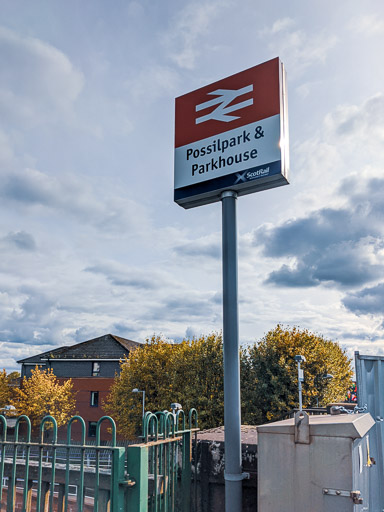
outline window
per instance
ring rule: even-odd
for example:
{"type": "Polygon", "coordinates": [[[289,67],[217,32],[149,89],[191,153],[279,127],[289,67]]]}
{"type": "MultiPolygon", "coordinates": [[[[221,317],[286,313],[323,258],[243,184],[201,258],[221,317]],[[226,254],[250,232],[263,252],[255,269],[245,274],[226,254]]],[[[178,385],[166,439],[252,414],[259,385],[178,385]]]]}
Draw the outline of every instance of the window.
{"type": "Polygon", "coordinates": [[[91,421],[88,424],[88,437],[96,437],[96,434],[97,422],[91,421]]]}
{"type": "Polygon", "coordinates": [[[93,407],[98,407],[99,401],[99,392],[97,391],[91,391],[90,394],[90,406],[93,407]]]}
{"type": "Polygon", "coordinates": [[[100,363],[98,362],[93,362],[92,365],[92,376],[96,376],[95,377],[99,376],[100,370],[100,363]]]}

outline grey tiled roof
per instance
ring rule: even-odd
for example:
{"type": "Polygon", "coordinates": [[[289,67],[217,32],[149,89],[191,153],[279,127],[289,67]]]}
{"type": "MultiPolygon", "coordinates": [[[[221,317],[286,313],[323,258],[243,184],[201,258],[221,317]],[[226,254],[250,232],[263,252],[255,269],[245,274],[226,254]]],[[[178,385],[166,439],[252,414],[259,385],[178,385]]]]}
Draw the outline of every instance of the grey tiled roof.
{"type": "Polygon", "coordinates": [[[110,334],[102,336],[86,341],[70,346],[62,347],[26,358],[18,361],[18,363],[40,363],[48,359],[119,359],[124,357],[124,355],[128,355],[130,351],[143,345],[134,341],[110,334]]]}

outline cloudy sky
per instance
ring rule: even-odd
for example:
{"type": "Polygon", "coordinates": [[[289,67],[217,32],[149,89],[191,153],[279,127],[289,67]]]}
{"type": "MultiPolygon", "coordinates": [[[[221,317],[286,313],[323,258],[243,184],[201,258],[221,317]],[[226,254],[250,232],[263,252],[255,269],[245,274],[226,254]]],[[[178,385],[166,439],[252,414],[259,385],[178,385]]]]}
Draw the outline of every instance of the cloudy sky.
{"type": "Polygon", "coordinates": [[[380,0],[333,2],[229,0],[191,1],[66,0],[0,0],[0,367],[17,370],[16,360],[62,345],[70,345],[108,332],[142,342],[154,333],[176,340],[221,329],[221,207],[219,203],[185,211],[173,202],[174,97],[278,56],[285,64],[288,80],[291,168],[290,185],[238,199],[240,328],[241,343],[253,342],[279,323],[307,328],[339,342],[352,354],[354,350],[374,354],[384,354],[384,94],[384,67],[380,61],[384,46],[384,3],[380,0]]]}

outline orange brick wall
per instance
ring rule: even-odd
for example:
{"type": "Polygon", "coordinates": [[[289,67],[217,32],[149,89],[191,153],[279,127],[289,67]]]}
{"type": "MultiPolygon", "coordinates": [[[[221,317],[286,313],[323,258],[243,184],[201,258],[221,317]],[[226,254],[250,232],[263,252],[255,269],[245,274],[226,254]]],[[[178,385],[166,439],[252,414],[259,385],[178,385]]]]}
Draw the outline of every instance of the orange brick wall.
{"type": "MultiPolygon", "coordinates": [[[[80,415],[84,420],[86,424],[86,440],[96,439],[88,436],[88,423],[91,421],[97,421],[106,414],[103,408],[103,403],[107,396],[114,381],[114,378],[90,377],[72,378],[73,386],[73,391],[76,392],[76,414],[80,415]],[[92,407],[90,404],[91,391],[99,391],[99,403],[98,407],[92,407]]],[[[74,422],[72,426],[72,440],[81,441],[81,427],[79,422],[74,422]]],[[[111,434],[107,431],[111,424],[105,421],[102,425],[101,430],[101,440],[107,440],[111,439],[111,434]]],[[[66,427],[59,430],[60,438],[66,437],[66,427]]],[[[58,380],[62,383],[69,379],[60,379],[58,380]]]]}

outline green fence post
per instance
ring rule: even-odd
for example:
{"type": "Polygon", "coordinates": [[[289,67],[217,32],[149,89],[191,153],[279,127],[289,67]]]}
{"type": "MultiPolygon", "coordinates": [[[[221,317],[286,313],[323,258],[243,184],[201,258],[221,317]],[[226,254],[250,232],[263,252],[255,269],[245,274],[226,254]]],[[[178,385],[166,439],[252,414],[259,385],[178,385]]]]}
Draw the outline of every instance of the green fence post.
{"type": "Polygon", "coordinates": [[[181,480],[183,496],[183,512],[190,512],[190,505],[191,483],[191,431],[189,430],[182,433],[183,439],[182,462],[182,469],[181,480]]]}
{"type": "Polygon", "coordinates": [[[113,464],[111,476],[112,480],[111,485],[111,507],[110,505],[111,512],[124,512],[125,508],[124,499],[124,489],[121,482],[124,482],[125,458],[125,448],[114,448],[112,455],[112,464],[113,464]]]}
{"type": "Polygon", "coordinates": [[[127,471],[130,479],[135,480],[135,485],[128,488],[127,496],[128,512],[147,512],[148,508],[148,447],[144,445],[134,445],[127,448],[127,471]]]}

